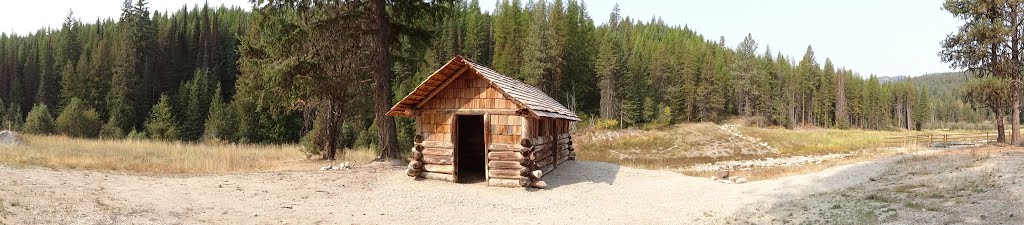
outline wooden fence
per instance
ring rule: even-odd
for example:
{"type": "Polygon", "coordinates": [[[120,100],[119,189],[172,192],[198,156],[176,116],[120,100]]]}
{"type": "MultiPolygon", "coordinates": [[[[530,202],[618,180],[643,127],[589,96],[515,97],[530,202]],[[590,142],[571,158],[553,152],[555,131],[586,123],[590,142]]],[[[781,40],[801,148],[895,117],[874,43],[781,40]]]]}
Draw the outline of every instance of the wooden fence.
{"type": "Polygon", "coordinates": [[[984,131],[982,132],[946,133],[938,134],[928,134],[886,137],[885,140],[885,144],[890,146],[921,145],[937,147],[946,147],[960,145],[970,145],[994,143],[997,137],[996,132],[992,131],[984,131]]]}

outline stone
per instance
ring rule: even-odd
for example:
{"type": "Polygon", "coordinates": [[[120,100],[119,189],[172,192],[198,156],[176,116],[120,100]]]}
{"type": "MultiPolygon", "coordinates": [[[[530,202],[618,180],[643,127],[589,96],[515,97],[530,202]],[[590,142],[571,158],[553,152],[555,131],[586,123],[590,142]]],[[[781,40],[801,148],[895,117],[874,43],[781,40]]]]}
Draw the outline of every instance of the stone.
{"type": "Polygon", "coordinates": [[[14,146],[23,144],[23,142],[19,134],[13,131],[7,130],[2,130],[4,131],[0,131],[0,145],[10,145],[14,146]]]}
{"type": "Polygon", "coordinates": [[[740,177],[735,180],[735,183],[740,184],[746,183],[748,179],[740,177]]]}
{"type": "Polygon", "coordinates": [[[329,165],[325,166],[319,169],[322,171],[328,171],[334,169],[333,166],[334,165],[329,165]]]}
{"type": "Polygon", "coordinates": [[[728,179],[730,174],[730,170],[724,168],[720,168],[717,172],[716,174],[716,178],[719,179],[728,179]]]}

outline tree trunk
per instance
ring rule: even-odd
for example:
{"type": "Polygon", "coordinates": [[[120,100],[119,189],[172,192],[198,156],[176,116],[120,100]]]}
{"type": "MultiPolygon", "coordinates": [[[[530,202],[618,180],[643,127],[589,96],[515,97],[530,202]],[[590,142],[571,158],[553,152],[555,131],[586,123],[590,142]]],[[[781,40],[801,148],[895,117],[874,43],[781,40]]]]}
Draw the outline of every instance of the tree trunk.
{"type": "Polygon", "coordinates": [[[1013,85],[1011,85],[1012,89],[1011,93],[1012,103],[1011,115],[1009,115],[1011,118],[1011,133],[1010,144],[1015,146],[1020,144],[1020,135],[1019,131],[1020,127],[1020,98],[1019,81],[1012,81],[1013,85]]]}
{"type": "MultiPolygon", "coordinates": [[[[1020,91],[1021,71],[1019,71],[1019,67],[1012,67],[1012,71],[1008,71],[1011,75],[1011,98],[1012,104],[1011,113],[1011,135],[1010,144],[1014,146],[1018,145],[1020,140],[1019,132],[1020,118],[1020,91]]],[[[1013,32],[1011,39],[1011,58],[1015,66],[1020,66],[1021,55],[1020,46],[1021,42],[1020,33],[1021,25],[1018,17],[1019,9],[1016,4],[1010,4],[1011,25],[1013,32]]]]}
{"type": "Polygon", "coordinates": [[[383,0],[373,0],[371,4],[370,14],[372,26],[377,29],[373,32],[371,55],[372,63],[372,71],[374,83],[375,115],[375,121],[378,131],[379,139],[380,159],[399,159],[399,151],[397,143],[397,135],[395,122],[393,118],[386,115],[389,110],[392,103],[392,91],[390,83],[391,74],[389,68],[391,64],[390,47],[391,35],[390,24],[386,15],[385,6],[386,2],[383,0]]]}
{"type": "Polygon", "coordinates": [[[338,126],[339,122],[337,121],[340,117],[340,113],[335,111],[335,102],[328,100],[322,104],[324,104],[321,109],[320,115],[325,117],[321,128],[316,132],[320,132],[319,137],[315,139],[322,142],[317,144],[322,147],[321,152],[323,160],[336,160],[336,149],[335,142],[336,144],[338,126]]]}
{"type": "Polygon", "coordinates": [[[997,132],[997,143],[1004,143],[1006,142],[1005,137],[1005,115],[1004,111],[1001,107],[996,109],[996,114],[995,116],[997,132]]]}

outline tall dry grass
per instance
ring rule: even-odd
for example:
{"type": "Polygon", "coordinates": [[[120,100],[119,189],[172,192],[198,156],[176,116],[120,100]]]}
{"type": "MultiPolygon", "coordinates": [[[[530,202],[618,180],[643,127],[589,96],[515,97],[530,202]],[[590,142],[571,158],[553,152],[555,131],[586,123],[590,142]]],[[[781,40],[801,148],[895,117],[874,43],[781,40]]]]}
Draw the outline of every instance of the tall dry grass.
{"type": "Polygon", "coordinates": [[[312,170],[329,163],[336,163],[348,161],[358,164],[367,163],[374,158],[374,150],[369,148],[346,151],[345,158],[331,162],[309,159],[300,150],[298,145],[207,144],[199,143],[166,142],[147,140],[104,140],[82,139],[59,136],[43,136],[23,135],[26,145],[16,146],[0,147],[0,164],[19,166],[39,166],[53,168],[72,169],[107,170],[148,173],[225,173],[298,170],[312,170]]]}

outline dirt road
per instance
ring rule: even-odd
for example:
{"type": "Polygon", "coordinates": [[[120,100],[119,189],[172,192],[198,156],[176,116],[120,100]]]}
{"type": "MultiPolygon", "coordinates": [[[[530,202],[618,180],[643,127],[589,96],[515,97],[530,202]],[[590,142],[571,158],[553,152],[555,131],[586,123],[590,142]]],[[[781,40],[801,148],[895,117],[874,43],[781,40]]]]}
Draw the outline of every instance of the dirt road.
{"type": "Polygon", "coordinates": [[[944,213],[950,215],[927,221],[988,224],[994,222],[1023,223],[1020,205],[1023,199],[1021,170],[1024,166],[1024,151],[1002,151],[984,156],[930,151],[923,156],[901,156],[831,168],[821,172],[742,184],[722,184],[703,178],[690,177],[671,172],[628,168],[606,163],[571,161],[545,177],[549,185],[547,190],[486,187],[482,184],[455,184],[429,180],[415,181],[405,176],[400,167],[362,167],[345,171],[256,173],[221,175],[142,175],[111,172],[48,169],[35,167],[19,168],[0,166],[0,224],[30,224],[47,223],[70,224],[351,224],[558,224],[570,223],[593,224],[712,224],[744,222],[759,223],[806,223],[863,221],[883,223],[906,223],[944,213]],[[911,204],[900,204],[900,199],[915,199],[916,190],[923,196],[939,191],[943,197],[911,204]],[[925,184],[917,189],[902,187],[918,181],[925,184]],[[979,185],[944,185],[955,182],[972,182],[979,185]],[[998,178],[970,178],[990,174],[998,178]]]}

